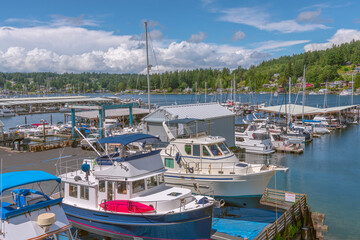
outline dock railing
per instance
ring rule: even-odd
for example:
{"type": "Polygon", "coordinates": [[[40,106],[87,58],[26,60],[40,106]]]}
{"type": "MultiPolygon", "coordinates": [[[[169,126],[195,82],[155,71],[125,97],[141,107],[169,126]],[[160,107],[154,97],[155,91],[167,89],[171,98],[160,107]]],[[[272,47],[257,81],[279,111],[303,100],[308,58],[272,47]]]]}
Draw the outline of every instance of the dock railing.
{"type": "Polygon", "coordinates": [[[301,239],[314,239],[317,237],[309,237],[312,236],[316,236],[313,226],[311,216],[310,209],[307,203],[307,198],[306,194],[302,194],[283,191],[279,190],[270,189],[266,188],[264,193],[260,201],[261,204],[273,207],[276,207],[283,211],[283,210],[287,210],[273,223],[268,225],[255,239],[258,240],[263,240],[274,239],[276,235],[282,233],[285,229],[291,225],[297,226],[300,220],[301,222],[301,226],[310,226],[310,228],[303,228],[302,233],[307,236],[301,239]]]}

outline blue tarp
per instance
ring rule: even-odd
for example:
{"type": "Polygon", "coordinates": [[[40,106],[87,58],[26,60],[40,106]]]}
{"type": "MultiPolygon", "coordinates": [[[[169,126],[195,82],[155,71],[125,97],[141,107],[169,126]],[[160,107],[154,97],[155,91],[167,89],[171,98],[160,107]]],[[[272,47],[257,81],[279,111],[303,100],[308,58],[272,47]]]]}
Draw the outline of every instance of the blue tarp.
{"type": "Polygon", "coordinates": [[[126,145],[133,142],[143,142],[147,141],[152,142],[150,141],[158,140],[158,138],[148,134],[138,133],[136,134],[128,134],[112,136],[104,138],[103,138],[98,141],[100,144],[111,143],[126,145]]]}
{"type": "Polygon", "coordinates": [[[61,179],[53,175],[43,171],[34,170],[32,171],[26,171],[14,172],[4,173],[0,175],[0,192],[2,192],[8,190],[8,189],[20,186],[37,182],[50,181],[56,181],[60,183],[61,179]]]}
{"type": "MultiPolygon", "coordinates": [[[[230,209],[228,213],[232,216],[218,217],[214,217],[212,227],[215,231],[238,237],[244,238],[253,239],[269,224],[276,220],[276,213],[272,211],[262,209],[252,208],[228,208],[230,209]]],[[[279,212],[277,217],[282,216],[279,212]]]]}
{"type": "Polygon", "coordinates": [[[303,119],[302,122],[305,123],[303,122],[312,123],[321,123],[321,121],[313,120],[307,120],[303,119]]]}

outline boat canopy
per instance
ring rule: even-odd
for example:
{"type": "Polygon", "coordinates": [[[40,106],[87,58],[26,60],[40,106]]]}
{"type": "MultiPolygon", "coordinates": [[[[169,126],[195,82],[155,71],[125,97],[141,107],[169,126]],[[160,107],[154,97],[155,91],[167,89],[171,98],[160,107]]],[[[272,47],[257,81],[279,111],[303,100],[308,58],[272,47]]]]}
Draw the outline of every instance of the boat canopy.
{"type": "Polygon", "coordinates": [[[61,179],[53,175],[43,171],[33,170],[31,171],[24,171],[14,172],[4,173],[0,175],[0,192],[3,192],[9,189],[20,186],[37,182],[52,181],[57,181],[59,184],[61,181],[61,179]]]}
{"type": "Polygon", "coordinates": [[[159,140],[159,138],[148,134],[138,133],[134,134],[127,134],[112,136],[100,139],[98,142],[101,144],[109,144],[109,143],[127,145],[133,142],[151,143],[152,142],[156,140],[159,140]]]}
{"type": "Polygon", "coordinates": [[[192,118],[184,118],[182,119],[177,119],[166,121],[167,124],[187,124],[198,121],[203,121],[202,119],[192,118]]]}

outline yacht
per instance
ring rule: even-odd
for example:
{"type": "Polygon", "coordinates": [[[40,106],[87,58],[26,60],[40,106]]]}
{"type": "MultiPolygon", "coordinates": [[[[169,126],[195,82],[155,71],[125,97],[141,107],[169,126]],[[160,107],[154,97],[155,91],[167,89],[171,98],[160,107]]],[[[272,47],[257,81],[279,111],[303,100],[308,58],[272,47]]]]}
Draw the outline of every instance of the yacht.
{"type": "Polygon", "coordinates": [[[60,177],[64,183],[64,198],[63,203],[65,212],[73,226],[106,237],[126,239],[210,239],[214,200],[210,197],[193,195],[189,189],[166,186],[164,176],[166,171],[160,156],[160,150],[153,150],[150,144],[159,139],[153,136],[145,134],[126,134],[100,139],[99,143],[108,145],[105,149],[115,148],[115,153],[109,154],[93,159],[84,159],[80,165],[78,161],[57,164],[64,167],[65,172],[60,169],[60,177]],[[81,165],[81,170],[76,167],[81,165]]]}
{"type": "Polygon", "coordinates": [[[61,235],[65,239],[73,240],[70,230],[71,226],[66,216],[62,207],[61,186],[61,180],[55,176],[42,171],[23,171],[19,172],[11,172],[0,174],[1,202],[1,211],[0,240],[7,240],[42,239],[60,239],[61,235]],[[57,190],[57,194],[49,195],[57,190]]]}
{"type": "Polygon", "coordinates": [[[14,111],[10,109],[4,108],[2,109],[0,109],[0,117],[11,117],[16,115],[14,111]]]}
{"type": "Polygon", "coordinates": [[[227,204],[245,207],[246,206],[258,206],[258,201],[275,172],[281,170],[286,171],[286,168],[280,168],[273,165],[259,164],[251,164],[240,161],[225,143],[225,138],[217,136],[209,136],[205,133],[201,132],[193,134],[189,133],[175,136],[164,121],[163,126],[170,140],[169,145],[160,152],[165,166],[167,170],[165,177],[166,183],[172,186],[186,186],[194,192],[200,193],[206,191],[213,190],[216,198],[225,200],[227,204]]]}
{"type": "Polygon", "coordinates": [[[257,127],[258,126],[250,124],[243,132],[239,130],[235,130],[235,145],[241,149],[242,149],[246,150],[244,151],[250,153],[262,154],[266,155],[274,152],[268,131],[264,129],[257,129],[257,127]]]}

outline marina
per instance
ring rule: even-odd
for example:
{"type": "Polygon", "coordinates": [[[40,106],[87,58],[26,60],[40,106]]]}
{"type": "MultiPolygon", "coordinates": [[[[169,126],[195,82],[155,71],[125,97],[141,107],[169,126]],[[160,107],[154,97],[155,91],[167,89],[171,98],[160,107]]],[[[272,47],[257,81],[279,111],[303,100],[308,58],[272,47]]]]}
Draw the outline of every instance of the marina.
{"type": "MultiPolygon", "coordinates": [[[[277,172],[276,182],[276,186],[274,180],[275,182],[274,176],[267,187],[275,188],[275,185],[277,189],[288,190],[292,192],[298,192],[307,193],[309,201],[313,209],[320,212],[325,213],[326,218],[324,223],[329,226],[329,232],[331,233],[333,227],[339,226],[338,224],[334,225],[331,220],[331,213],[329,214],[326,209],[320,206],[319,211],[316,207],[316,203],[314,204],[312,199],[318,199],[318,193],[314,193],[301,184],[304,188],[294,188],[287,176],[287,174],[292,175],[293,171],[298,172],[291,167],[292,160],[298,159],[299,157],[292,157],[283,153],[275,153],[268,156],[263,157],[259,155],[252,155],[249,153],[241,153],[237,155],[241,161],[245,160],[247,162],[252,163],[250,162],[257,163],[263,161],[267,161],[268,158],[271,162],[290,168],[289,172],[285,173],[277,172]],[[306,191],[303,189],[307,189],[306,191]],[[312,192],[312,194],[308,193],[312,192]]],[[[50,153],[51,157],[43,162],[42,165],[46,163],[51,163],[47,168],[50,173],[54,171],[49,168],[53,168],[53,164],[58,161],[59,157],[59,151],[66,151],[63,153],[66,158],[73,154],[64,153],[70,150],[74,152],[73,156],[79,156],[79,148],[74,148],[61,146],[57,149],[51,150],[50,149],[42,153],[26,153],[29,154],[43,154],[47,155],[50,153]]],[[[336,135],[339,140],[343,142],[342,135],[339,135],[340,132],[347,132],[347,129],[340,129],[333,133],[322,136],[313,140],[313,143],[305,144],[304,149],[304,154],[299,156],[304,163],[304,159],[309,159],[309,154],[313,155],[311,150],[314,146],[315,142],[320,142],[317,144],[321,144],[325,139],[334,139],[337,137],[331,137],[336,135]]],[[[23,167],[21,163],[12,170],[17,170],[22,168],[27,169],[34,167],[32,163],[25,163],[23,167]]],[[[227,236],[226,233],[229,230],[220,230],[224,232],[222,234],[217,226],[218,231],[216,233],[212,238],[215,240],[217,235],[222,236],[227,236]]],[[[93,151],[84,151],[80,150],[82,155],[83,154],[95,156],[93,151]]],[[[25,154],[23,153],[18,153],[10,151],[10,155],[25,154]]],[[[9,171],[12,167],[4,167],[5,171],[9,171]]],[[[352,126],[347,127],[356,129],[359,127],[356,125],[352,126]]],[[[326,237],[330,233],[324,233],[326,237]]],[[[236,121],[241,121],[241,119],[236,119],[236,121]]],[[[19,118],[22,116],[18,116],[14,118],[19,118]]],[[[347,216],[351,218],[351,214],[347,216]]],[[[61,115],[61,120],[63,117],[61,115]]],[[[302,169],[303,167],[299,168],[302,169]]]]}

